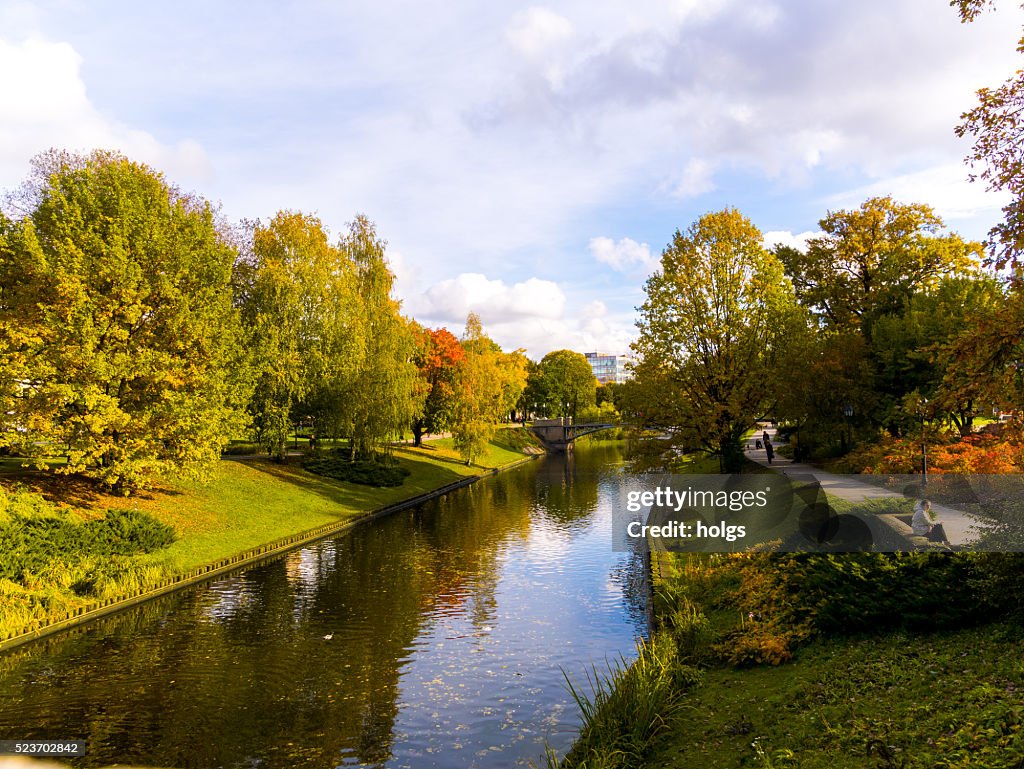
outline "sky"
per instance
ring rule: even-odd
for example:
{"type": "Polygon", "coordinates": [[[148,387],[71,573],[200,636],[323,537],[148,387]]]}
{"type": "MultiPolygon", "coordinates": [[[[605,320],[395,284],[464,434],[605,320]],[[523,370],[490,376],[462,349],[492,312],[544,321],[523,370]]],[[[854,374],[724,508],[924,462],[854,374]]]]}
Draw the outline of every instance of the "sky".
{"type": "Polygon", "coordinates": [[[30,157],[53,146],[74,151],[116,149],[163,172],[170,182],[219,204],[228,220],[270,218],[281,208],[315,213],[336,237],[359,212],[369,217],[385,240],[404,314],[459,334],[470,310],[480,314],[485,330],[505,349],[525,348],[536,359],[554,349],[626,353],[647,278],[673,234],[710,211],[736,207],[764,232],[767,243],[799,244],[815,233],[825,212],[853,208],[875,194],[931,205],[953,231],[979,240],[999,218],[1004,197],[970,181],[963,160],[971,145],[952,131],[980,87],[997,85],[1022,65],[1016,49],[1024,15],[1011,1],[965,26],[945,0],[565,0],[539,4],[459,0],[253,1],[243,5],[189,0],[158,4],[107,0],[0,1],[0,190],[13,190],[28,176],[30,157]]]}

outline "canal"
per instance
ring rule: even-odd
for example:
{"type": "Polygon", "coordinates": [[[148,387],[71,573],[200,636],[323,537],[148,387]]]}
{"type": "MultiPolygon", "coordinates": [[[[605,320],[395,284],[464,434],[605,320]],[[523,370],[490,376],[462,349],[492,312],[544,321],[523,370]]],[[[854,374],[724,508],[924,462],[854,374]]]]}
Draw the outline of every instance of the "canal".
{"type": "Polygon", "coordinates": [[[579,721],[561,671],[581,683],[591,666],[635,654],[635,639],[646,634],[648,586],[643,556],[612,552],[611,511],[623,459],[615,443],[578,448],[574,457],[552,456],[490,478],[423,505],[304,548],[275,561],[0,656],[0,739],[85,739],[89,752],[73,766],[248,767],[268,769],[303,767],[518,767],[541,762],[545,741],[561,753],[572,743],[579,721]]]}

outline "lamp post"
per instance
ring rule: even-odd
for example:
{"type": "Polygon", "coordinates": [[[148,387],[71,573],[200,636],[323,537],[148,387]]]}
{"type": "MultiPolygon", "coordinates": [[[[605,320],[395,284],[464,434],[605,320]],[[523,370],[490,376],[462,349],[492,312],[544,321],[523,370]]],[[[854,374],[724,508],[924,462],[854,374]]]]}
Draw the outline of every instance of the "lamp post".
{"type": "Polygon", "coordinates": [[[921,439],[922,461],[922,486],[927,486],[928,482],[927,442],[925,425],[926,413],[928,402],[926,398],[921,398],[918,403],[919,413],[921,420],[921,439]]]}
{"type": "Polygon", "coordinates": [[[848,403],[843,406],[843,412],[846,429],[845,444],[844,448],[849,448],[852,444],[852,437],[851,433],[850,420],[854,412],[853,406],[848,403]]]}

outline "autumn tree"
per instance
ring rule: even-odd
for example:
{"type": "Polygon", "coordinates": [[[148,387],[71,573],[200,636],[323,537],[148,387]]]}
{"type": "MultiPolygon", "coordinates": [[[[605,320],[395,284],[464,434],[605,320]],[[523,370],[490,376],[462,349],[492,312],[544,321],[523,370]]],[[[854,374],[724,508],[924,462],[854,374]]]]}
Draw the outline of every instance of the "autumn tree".
{"type": "Polygon", "coordinates": [[[652,378],[665,385],[675,396],[659,415],[667,426],[682,431],[686,439],[719,456],[726,471],[737,471],[742,461],[741,436],[770,403],[770,381],[776,346],[792,316],[793,298],[780,261],[764,249],[760,231],[734,208],[702,216],[684,232],[677,231],[661,256],[661,267],[645,284],[647,299],[640,310],[639,337],[633,348],[639,360],[637,378],[652,378]]]}
{"type": "Polygon", "coordinates": [[[942,276],[957,274],[971,269],[981,254],[981,245],[964,241],[955,234],[942,234],[942,221],[927,205],[898,203],[889,197],[869,199],[857,209],[830,212],[818,223],[825,235],[809,240],[805,251],[785,246],[776,247],[775,253],[783,263],[800,302],[821,316],[824,326],[841,331],[858,329],[870,336],[872,325],[878,317],[899,312],[914,293],[935,285],[942,276]]]}
{"type": "Polygon", "coordinates": [[[478,315],[470,312],[461,342],[466,356],[459,367],[456,383],[457,401],[452,427],[454,444],[468,465],[483,452],[494,435],[497,423],[506,417],[522,395],[526,379],[525,357],[518,353],[504,354],[500,347],[485,335],[478,315]]]}
{"type": "Polygon", "coordinates": [[[988,312],[976,313],[959,334],[935,351],[941,367],[942,378],[935,392],[935,405],[949,414],[963,434],[970,426],[970,420],[984,405],[1011,412],[1020,412],[1024,397],[1024,320],[1024,282],[1017,280],[1004,287],[1004,297],[988,312]]]}
{"type": "Polygon", "coordinates": [[[460,365],[465,357],[465,353],[457,338],[445,328],[429,329],[414,327],[416,346],[415,360],[425,395],[422,413],[411,423],[416,446],[421,446],[423,434],[450,431],[457,404],[456,387],[460,365]]]}
{"type": "MultiPolygon", "coordinates": [[[[941,391],[947,397],[959,398],[968,393],[982,392],[1012,410],[1019,411],[1024,388],[1021,384],[1022,358],[1021,340],[1024,336],[1024,164],[1024,69],[1020,69],[997,88],[984,87],[977,92],[978,104],[961,116],[963,122],[955,129],[958,136],[972,135],[975,142],[966,161],[981,172],[971,178],[983,180],[989,189],[1010,192],[1010,200],[1002,209],[1003,219],[990,230],[987,244],[991,252],[990,263],[998,270],[1010,267],[1009,284],[1004,301],[988,318],[980,318],[950,349],[951,360],[963,367],[949,370],[941,391]]],[[[950,0],[964,22],[972,21],[991,3],[984,0],[950,0]]],[[[1023,36],[1018,44],[1018,52],[1024,53],[1023,36]]]]}
{"type": "Polygon", "coordinates": [[[33,160],[34,176],[22,191],[20,218],[0,221],[0,406],[3,444],[28,454],[64,454],[68,462],[58,472],[83,473],[124,491],[143,486],[162,473],[206,476],[239,422],[238,407],[247,397],[244,366],[239,365],[239,325],[231,300],[230,284],[235,251],[222,235],[210,203],[169,186],[161,174],[115,153],[97,151],[85,157],[52,151],[33,160]]]}

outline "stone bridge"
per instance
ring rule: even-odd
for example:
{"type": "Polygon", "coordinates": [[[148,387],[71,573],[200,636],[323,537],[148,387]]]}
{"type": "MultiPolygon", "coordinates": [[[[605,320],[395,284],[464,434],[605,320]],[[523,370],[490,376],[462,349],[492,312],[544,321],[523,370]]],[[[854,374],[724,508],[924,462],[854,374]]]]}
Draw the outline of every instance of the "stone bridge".
{"type": "Polygon", "coordinates": [[[590,423],[574,424],[572,418],[560,418],[558,419],[535,420],[530,427],[531,431],[541,440],[547,450],[553,452],[560,452],[571,451],[575,439],[603,430],[619,427],[623,425],[612,423],[590,423]]]}

